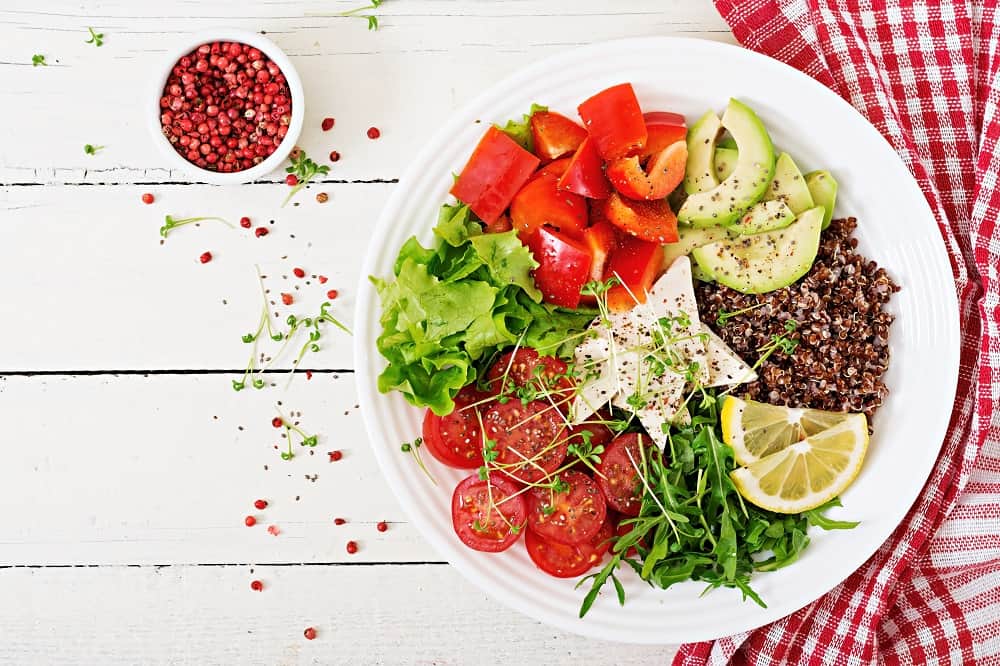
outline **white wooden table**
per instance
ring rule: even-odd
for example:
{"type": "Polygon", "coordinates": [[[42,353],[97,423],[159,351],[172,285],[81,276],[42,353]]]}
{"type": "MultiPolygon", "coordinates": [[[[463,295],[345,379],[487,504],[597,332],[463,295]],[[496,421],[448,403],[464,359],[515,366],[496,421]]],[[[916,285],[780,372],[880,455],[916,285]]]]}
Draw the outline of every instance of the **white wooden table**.
{"type": "Polygon", "coordinates": [[[501,607],[451,570],[406,521],[370,454],[356,403],[349,339],[329,332],[322,351],[307,358],[312,380],[298,375],[290,386],[234,393],[229,384],[246,362],[248,350],[238,339],[258,321],[260,300],[253,264],[260,264],[273,294],[300,284],[302,300],[321,291],[290,276],[293,265],[324,276],[341,292],[336,312],[350,317],[356,280],[374,220],[402,170],[428,136],[455,108],[517,68],[576,45],[628,36],[679,34],[734,41],[709,0],[385,0],[378,32],[368,32],[364,20],[310,15],[353,8],[363,0],[90,2],[6,0],[0,9],[0,402],[0,662],[21,663],[576,663],[667,663],[675,649],[615,645],[564,634],[501,607]],[[287,190],[276,172],[266,182],[223,188],[194,184],[165,167],[149,138],[141,111],[149,80],[184,33],[221,25],[265,32],[289,54],[305,82],[308,118],[299,145],[319,157],[336,148],[343,156],[325,180],[299,195],[299,206],[278,207],[287,190]],[[211,225],[181,230],[161,245],[157,232],[165,214],[248,216],[272,229],[265,239],[211,225]],[[277,400],[321,440],[314,454],[281,461],[270,422],[277,400]],[[105,35],[100,49],[85,43],[88,24],[105,35]],[[107,146],[94,157],[83,153],[86,143],[107,146]],[[332,132],[319,130],[324,116],[337,118],[332,132]],[[344,450],[344,460],[330,464],[326,451],[344,450]],[[32,54],[45,54],[48,66],[32,67],[32,54]],[[364,135],[372,124],[383,132],[376,142],[364,135]],[[252,509],[258,496],[271,502],[265,512],[252,509]],[[361,544],[355,556],[344,551],[349,538],[361,544]],[[207,249],[216,257],[204,266],[196,258],[207,249]],[[316,641],[302,638],[306,626],[317,627],[316,641]],[[140,203],[144,191],[157,196],[152,207],[140,203]],[[242,524],[249,513],[260,521],[252,530],[242,524]],[[253,578],[264,581],[264,592],[250,591],[253,578]],[[313,198],[321,190],[331,197],[325,205],[313,198]]]}

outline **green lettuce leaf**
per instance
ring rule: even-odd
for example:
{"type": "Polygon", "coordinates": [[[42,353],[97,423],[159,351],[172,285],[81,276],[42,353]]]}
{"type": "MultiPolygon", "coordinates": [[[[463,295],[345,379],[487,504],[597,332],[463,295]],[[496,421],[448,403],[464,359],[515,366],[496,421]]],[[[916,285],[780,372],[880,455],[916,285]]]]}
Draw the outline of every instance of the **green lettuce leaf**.
{"type": "Polygon", "coordinates": [[[533,114],[540,111],[547,111],[548,107],[536,104],[532,104],[531,108],[528,114],[523,115],[521,121],[510,120],[503,126],[496,125],[520,145],[531,153],[534,149],[532,131],[531,133],[530,121],[533,114]]]}

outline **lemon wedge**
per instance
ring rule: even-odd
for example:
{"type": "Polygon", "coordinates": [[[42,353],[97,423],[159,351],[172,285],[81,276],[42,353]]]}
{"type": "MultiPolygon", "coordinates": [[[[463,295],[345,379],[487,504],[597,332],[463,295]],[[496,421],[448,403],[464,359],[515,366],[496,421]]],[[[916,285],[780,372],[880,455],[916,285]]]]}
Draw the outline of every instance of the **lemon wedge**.
{"type": "Polygon", "coordinates": [[[731,396],[726,396],[720,415],[723,439],[733,449],[736,462],[742,465],[748,465],[776,452],[781,451],[806,437],[811,436],[838,425],[851,417],[851,413],[791,408],[744,400],[731,396]]]}
{"type": "Polygon", "coordinates": [[[838,424],[762,457],[756,461],[732,471],[730,475],[739,493],[750,502],[762,508],[780,513],[797,513],[815,508],[841,494],[855,479],[862,465],[869,441],[867,420],[863,414],[851,414],[845,416],[838,424]]]}

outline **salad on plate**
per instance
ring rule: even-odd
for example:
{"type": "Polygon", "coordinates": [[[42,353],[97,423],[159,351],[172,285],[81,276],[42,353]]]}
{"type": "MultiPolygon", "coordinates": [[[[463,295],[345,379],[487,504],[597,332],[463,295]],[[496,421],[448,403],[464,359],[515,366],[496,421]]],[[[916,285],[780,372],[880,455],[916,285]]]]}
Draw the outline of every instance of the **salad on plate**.
{"type": "Polygon", "coordinates": [[[857,252],[854,218],[833,219],[838,183],[828,171],[803,172],[790,155],[775,148],[763,122],[749,105],[732,98],[721,115],[710,109],[690,126],[677,112],[642,108],[630,83],[602,90],[577,106],[578,120],[535,104],[522,119],[488,127],[450,188],[455,200],[442,205],[431,248],[411,237],[401,248],[390,276],[372,276],[383,306],[377,347],[388,363],[377,380],[380,392],[397,391],[425,413],[421,436],[401,447],[433,482],[435,463],[470,472],[454,489],[450,509],[456,539],[477,552],[500,553],[522,541],[536,567],[554,577],[580,579],[582,617],[606,588],[626,603],[622,575],[635,575],[658,589],[689,580],[740,590],[744,598],[767,605],[752,587],[752,576],[793,564],[808,545],[810,528],[849,529],[857,524],[827,517],[863,466],[873,417],[884,399],[891,315],[883,309],[898,288],[883,270],[857,252]]]}

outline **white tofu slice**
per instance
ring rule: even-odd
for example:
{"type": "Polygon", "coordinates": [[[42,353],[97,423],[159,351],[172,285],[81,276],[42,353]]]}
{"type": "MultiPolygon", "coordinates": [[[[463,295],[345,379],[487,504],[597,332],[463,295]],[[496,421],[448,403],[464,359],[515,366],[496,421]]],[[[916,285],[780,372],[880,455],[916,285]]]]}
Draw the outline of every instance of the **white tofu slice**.
{"type": "Polygon", "coordinates": [[[751,382],[757,380],[757,375],[755,371],[726,345],[722,339],[707,326],[703,324],[702,331],[707,334],[706,355],[706,364],[708,372],[708,377],[705,384],[706,387],[719,387],[751,382]]]}
{"type": "Polygon", "coordinates": [[[615,394],[618,388],[618,380],[610,362],[605,362],[601,367],[601,373],[598,378],[590,381],[581,386],[574,400],[570,414],[570,421],[574,426],[583,422],[599,409],[608,403],[615,394]]]}
{"type": "Polygon", "coordinates": [[[677,258],[662,277],[654,284],[643,307],[643,315],[646,320],[646,326],[653,328],[660,328],[658,320],[663,317],[676,317],[682,313],[686,314],[689,321],[687,326],[681,327],[674,324],[670,335],[682,337],[690,335],[690,339],[678,341],[673,346],[688,363],[698,363],[698,370],[694,378],[702,384],[708,380],[705,347],[699,336],[702,329],[693,288],[690,260],[685,256],[677,258]]]}

